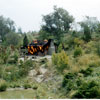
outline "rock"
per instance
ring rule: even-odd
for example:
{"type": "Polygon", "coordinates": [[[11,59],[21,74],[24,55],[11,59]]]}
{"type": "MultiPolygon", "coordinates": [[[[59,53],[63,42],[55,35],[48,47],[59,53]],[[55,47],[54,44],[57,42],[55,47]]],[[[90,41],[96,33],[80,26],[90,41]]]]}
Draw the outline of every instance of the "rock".
{"type": "Polygon", "coordinates": [[[23,61],[24,63],[24,58],[20,58],[19,57],[18,62],[23,61]]]}
{"type": "Polygon", "coordinates": [[[42,68],[40,67],[45,68],[45,64],[44,64],[39,67],[42,68]]]}
{"type": "Polygon", "coordinates": [[[9,76],[11,73],[12,72],[8,72],[9,76]]]}
{"type": "Polygon", "coordinates": [[[36,70],[32,70],[29,72],[29,76],[32,77],[36,75],[37,75],[37,71],[36,70]]]}
{"type": "Polygon", "coordinates": [[[29,60],[33,59],[32,58],[32,56],[30,56],[26,59],[29,60]]]}
{"type": "Polygon", "coordinates": [[[46,82],[47,82],[54,79],[51,77],[48,78],[43,81],[46,82]]]}
{"type": "Polygon", "coordinates": [[[40,68],[40,70],[39,70],[41,74],[45,74],[47,71],[46,67],[45,69],[43,64],[40,68]]]}
{"type": "Polygon", "coordinates": [[[35,79],[38,83],[42,82],[44,80],[44,76],[42,75],[38,75],[35,79]]]}

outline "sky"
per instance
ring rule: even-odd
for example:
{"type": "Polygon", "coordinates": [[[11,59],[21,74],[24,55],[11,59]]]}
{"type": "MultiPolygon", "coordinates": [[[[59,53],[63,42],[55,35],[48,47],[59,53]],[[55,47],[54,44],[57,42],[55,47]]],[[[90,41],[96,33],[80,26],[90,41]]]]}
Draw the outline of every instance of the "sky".
{"type": "Polygon", "coordinates": [[[50,13],[53,12],[53,6],[56,5],[58,6],[56,7],[61,7],[67,10],[71,16],[72,15],[75,18],[76,22],[83,20],[84,16],[97,17],[100,22],[100,0],[0,0],[0,15],[2,15],[7,18],[9,17],[11,19],[16,23],[16,27],[21,27],[23,32],[33,31],[37,31],[39,30],[42,23],[42,15],[45,15],[50,13]]]}

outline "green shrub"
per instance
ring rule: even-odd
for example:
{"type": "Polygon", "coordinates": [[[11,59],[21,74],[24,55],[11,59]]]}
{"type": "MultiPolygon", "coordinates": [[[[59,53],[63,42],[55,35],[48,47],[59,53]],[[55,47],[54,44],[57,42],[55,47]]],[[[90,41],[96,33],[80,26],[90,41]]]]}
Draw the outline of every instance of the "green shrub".
{"type": "Polygon", "coordinates": [[[39,89],[38,88],[38,87],[39,86],[35,85],[31,87],[35,90],[39,89]]]}
{"type": "Polygon", "coordinates": [[[27,83],[23,85],[24,89],[26,89],[31,88],[31,85],[27,83]]]}
{"type": "Polygon", "coordinates": [[[64,88],[66,93],[67,93],[72,90],[75,90],[77,88],[77,84],[76,80],[77,82],[76,77],[77,75],[74,73],[69,73],[65,75],[62,83],[62,87],[64,88]]]}
{"type": "Polygon", "coordinates": [[[32,60],[28,60],[24,63],[23,67],[26,68],[31,69],[29,68],[34,67],[34,64],[32,60]]]}
{"type": "Polygon", "coordinates": [[[84,40],[88,42],[91,40],[92,36],[91,35],[91,31],[88,25],[84,24],[83,26],[84,30],[84,40]]]}
{"type": "Polygon", "coordinates": [[[54,65],[56,65],[57,70],[61,72],[63,72],[65,68],[68,68],[68,57],[66,53],[65,52],[65,51],[60,52],[62,53],[57,53],[56,55],[55,52],[52,56],[52,61],[54,65]]]}
{"type": "Polygon", "coordinates": [[[99,67],[100,66],[99,63],[95,62],[93,62],[89,64],[89,67],[99,67]]]}
{"type": "Polygon", "coordinates": [[[19,76],[22,77],[29,75],[28,74],[28,69],[26,68],[20,68],[18,74],[19,72],[19,76]]]}
{"type": "Polygon", "coordinates": [[[99,56],[100,56],[100,41],[96,46],[97,51],[96,49],[96,51],[99,56]]]}
{"type": "Polygon", "coordinates": [[[19,79],[21,76],[19,74],[19,68],[14,66],[7,66],[4,71],[3,75],[2,76],[3,79],[9,82],[15,81],[19,79]]]}
{"type": "Polygon", "coordinates": [[[81,86],[80,86],[78,90],[73,96],[73,98],[82,98],[89,99],[92,98],[90,99],[96,98],[94,99],[99,98],[100,98],[100,87],[98,87],[98,84],[96,82],[92,81],[90,82],[83,82],[81,86]]]}
{"type": "Polygon", "coordinates": [[[12,72],[11,71],[9,75],[9,73],[5,73],[5,75],[3,75],[3,79],[4,79],[9,82],[13,81],[17,81],[20,77],[18,72],[16,71],[12,72]]]}
{"type": "Polygon", "coordinates": [[[0,91],[6,91],[7,87],[7,85],[5,81],[3,80],[1,80],[0,83],[0,91]]]}
{"type": "Polygon", "coordinates": [[[19,75],[19,76],[23,77],[28,75],[29,69],[30,71],[33,67],[34,69],[34,64],[32,60],[28,60],[25,62],[21,62],[21,64],[19,66],[19,73],[18,71],[19,75]]]}
{"type": "Polygon", "coordinates": [[[68,82],[68,80],[72,79],[71,80],[75,77],[75,74],[71,73],[66,73],[68,74],[64,75],[64,80],[63,78],[62,86],[65,87],[68,82]]]}
{"type": "Polygon", "coordinates": [[[77,46],[85,44],[84,43],[84,41],[78,38],[75,38],[74,40],[74,44],[77,46]]]}
{"type": "Polygon", "coordinates": [[[13,83],[9,85],[11,88],[21,87],[20,84],[16,83],[13,83]]]}
{"type": "Polygon", "coordinates": [[[8,62],[10,64],[16,64],[18,61],[19,54],[17,49],[14,51],[13,51],[12,55],[9,57],[8,62]]]}
{"type": "Polygon", "coordinates": [[[76,47],[74,51],[74,57],[76,57],[82,55],[82,48],[80,47],[76,47]]]}
{"type": "Polygon", "coordinates": [[[92,68],[88,68],[85,70],[82,69],[80,72],[80,73],[84,74],[85,77],[89,75],[91,75],[92,71],[93,72],[92,68]]]}
{"type": "Polygon", "coordinates": [[[13,54],[14,62],[15,63],[17,63],[19,55],[18,51],[15,51],[14,56],[13,54]]]}
{"type": "Polygon", "coordinates": [[[58,53],[60,53],[61,52],[63,48],[62,44],[61,43],[58,47],[58,53]]]}
{"type": "Polygon", "coordinates": [[[11,53],[11,48],[10,47],[4,48],[6,47],[2,47],[2,49],[0,51],[0,57],[2,61],[1,62],[5,64],[6,63],[8,62],[8,59],[11,53]]]}
{"type": "Polygon", "coordinates": [[[2,78],[3,70],[3,69],[0,65],[0,78],[2,78]]]}

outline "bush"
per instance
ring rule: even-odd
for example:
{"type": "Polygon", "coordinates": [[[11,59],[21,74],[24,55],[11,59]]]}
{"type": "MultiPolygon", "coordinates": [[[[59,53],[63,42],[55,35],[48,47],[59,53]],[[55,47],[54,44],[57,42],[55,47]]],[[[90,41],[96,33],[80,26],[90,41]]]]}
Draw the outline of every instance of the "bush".
{"type": "Polygon", "coordinates": [[[69,73],[65,75],[64,76],[64,80],[63,78],[62,86],[65,87],[68,81],[68,79],[73,79],[74,75],[75,74],[69,73]]]}
{"type": "Polygon", "coordinates": [[[8,86],[12,88],[21,87],[21,85],[17,83],[13,83],[8,86]]]}
{"type": "Polygon", "coordinates": [[[27,83],[23,85],[24,89],[26,89],[31,88],[31,85],[27,83]]]}
{"type": "Polygon", "coordinates": [[[84,43],[84,41],[78,38],[75,38],[74,40],[74,44],[77,46],[85,44],[84,43]]]}
{"type": "Polygon", "coordinates": [[[15,65],[10,66],[12,65],[5,67],[4,74],[3,72],[2,78],[7,81],[10,82],[18,80],[21,76],[19,75],[19,71],[18,67],[13,66],[15,65]]]}
{"type": "Polygon", "coordinates": [[[76,57],[82,55],[82,48],[80,47],[76,47],[74,51],[74,57],[76,57]]]}
{"type": "Polygon", "coordinates": [[[17,50],[14,52],[13,59],[14,59],[13,62],[16,63],[17,63],[19,55],[19,54],[17,50]]]}
{"type": "Polygon", "coordinates": [[[59,70],[57,71],[63,72],[66,67],[67,69],[68,65],[68,57],[66,53],[65,52],[65,51],[60,52],[62,53],[57,53],[56,55],[55,52],[52,56],[52,61],[55,66],[56,64],[56,68],[59,70]]]}
{"type": "Polygon", "coordinates": [[[96,62],[91,62],[89,65],[89,67],[99,67],[100,66],[100,62],[98,62],[94,61],[96,62]]]}
{"type": "Polygon", "coordinates": [[[93,70],[90,68],[85,69],[87,70],[81,70],[80,73],[83,73],[85,77],[89,75],[91,75],[91,74],[93,70]]]}
{"type": "Polygon", "coordinates": [[[0,83],[0,91],[6,91],[7,87],[7,85],[5,81],[3,80],[1,80],[0,83]]]}
{"type": "Polygon", "coordinates": [[[3,70],[3,69],[0,65],[0,78],[2,78],[3,70]]]}
{"type": "Polygon", "coordinates": [[[58,53],[60,53],[61,52],[63,48],[62,44],[61,43],[58,47],[58,53]]]}
{"type": "Polygon", "coordinates": [[[33,64],[34,65],[32,60],[28,60],[24,63],[24,67],[28,68],[29,70],[32,66],[33,68],[33,64]]]}
{"type": "Polygon", "coordinates": [[[38,88],[38,87],[39,86],[35,85],[31,87],[35,90],[39,89],[38,88]]]}
{"type": "Polygon", "coordinates": [[[20,68],[18,74],[19,72],[19,76],[22,77],[29,75],[28,74],[28,69],[24,68],[20,68]]]}
{"type": "Polygon", "coordinates": [[[19,44],[20,40],[20,38],[19,34],[14,33],[12,32],[8,33],[5,37],[5,45],[9,46],[10,45],[17,46],[19,44]]]}
{"type": "Polygon", "coordinates": [[[17,81],[20,77],[18,71],[13,71],[15,72],[5,73],[4,77],[3,75],[3,79],[4,79],[9,82],[13,81],[17,81]]]}
{"type": "Polygon", "coordinates": [[[96,47],[98,49],[96,50],[98,55],[100,56],[100,42],[99,42],[96,47]]]}
{"type": "Polygon", "coordinates": [[[72,89],[76,88],[75,84],[76,84],[74,81],[74,80],[76,76],[76,74],[74,73],[69,73],[65,75],[64,74],[64,78],[62,83],[62,87],[65,88],[66,92],[70,91],[72,89]],[[73,84],[73,82],[74,82],[74,83],[73,84]]]}
{"type": "Polygon", "coordinates": [[[11,48],[10,47],[4,48],[6,47],[2,47],[0,51],[0,57],[2,61],[3,64],[4,62],[4,64],[8,62],[8,59],[11,53],[11,48]]]}
{"type": "Polygon", "coordinates": [[[27,60],[26,62],[22,62],[21,60],[21,64],[19,66],[19,73],[18,71],[19,75],[19,76],[23,77],[27,75],[28,75],[29,70],[31,70],[34,66],[34,64],[32,60],[27,60]]]}
{"type": "Polygon", "coordinates": [[[93,81],[89,82],[83,82],[83,83],[79,88],[77,92],[73,95],[73,98],[84,98],[89,99],[92,98],[90,99],[96,98],[94,99],[99,98],[100,98],[100,88],[99,88],[97,83],[93,81]]]}
{"type": "Polygon", "coordinates": [[[84,31],[84,40],[88,42],[91,40],[92,36],[91,35],[91,31],[89,26],[85,24],[80,26],[82,26],[83,27],[84,31]]]}
{"type": "Polygon", "coordinates": [[[28,43],[29,42],[26,34],[25,35],[25,36],[23,40],[23,47],[27,47],[28,43]]]}

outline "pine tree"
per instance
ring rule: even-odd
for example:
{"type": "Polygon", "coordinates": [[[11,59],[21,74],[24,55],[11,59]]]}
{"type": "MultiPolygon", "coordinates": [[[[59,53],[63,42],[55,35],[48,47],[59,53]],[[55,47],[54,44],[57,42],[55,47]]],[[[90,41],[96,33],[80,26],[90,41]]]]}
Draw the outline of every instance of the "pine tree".
{"type": "Polygon", "coordinates": [[[28,39],[26,33],[25,36],[23,40],[23,46],[26,47],[27,47],[28,43],[28,39]]]}

